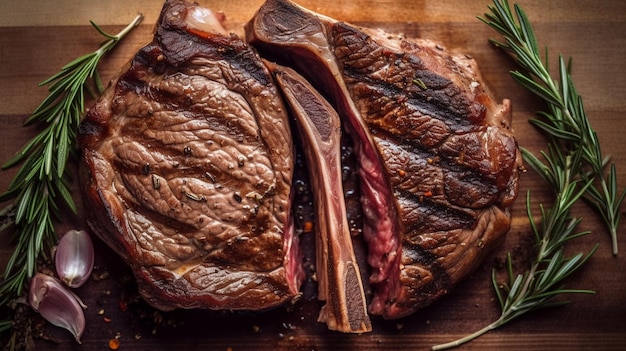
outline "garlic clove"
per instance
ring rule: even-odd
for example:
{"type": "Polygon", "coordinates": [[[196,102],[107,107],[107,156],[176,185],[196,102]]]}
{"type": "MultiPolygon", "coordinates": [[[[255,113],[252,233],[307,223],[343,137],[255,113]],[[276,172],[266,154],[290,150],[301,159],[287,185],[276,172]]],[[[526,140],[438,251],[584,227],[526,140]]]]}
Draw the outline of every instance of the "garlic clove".
{"type": "Polygon", "coordinates": [[[81,343],[80,339],[83,333],[85,326],[85,318],[83,310],[79,304],[74,294],[57,279],[42,273],[37,273],[31,280],[29,295],[29,300],[31,307],[41,315],[45,319],[53,325],[64,328],[71,332],[78,343],[81,343]]]}
{"type": "Polygon", "coordinates": [[[70,230],[61,238],[57,247],[55,255],[55,264],[57,273],[61,280],[68,286],[74,288],[82,286],[88,279],[92,271],[94,263],[94,250],[92,241],[88,233],[83,230],[70,230]]]}

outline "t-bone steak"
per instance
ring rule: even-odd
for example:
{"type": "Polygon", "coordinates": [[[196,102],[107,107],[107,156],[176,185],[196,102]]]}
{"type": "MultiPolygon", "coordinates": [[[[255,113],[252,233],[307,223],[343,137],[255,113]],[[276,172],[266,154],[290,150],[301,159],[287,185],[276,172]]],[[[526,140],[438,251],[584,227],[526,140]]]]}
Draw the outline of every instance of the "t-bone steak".
{"type": "Polygon", "coordinates": [[[153,41],[138,51],[126,69],[88,112],[79,130],[79,142],[82,149],[83,183],[88,219],[96,234],[128,262],[137,280],[141,295],[151,304],[161,309],[189,308],[261,310],[279,305],[297,296],[303,278],[299,245],[295,236],[291,214],[291,187],[294,163],[292,138],[286,109],[268,71],[255,51],[234,35],[226,34],[217,17],[207,9],[181,1],[167,1],[155,28],[153,41]]]}
{"type": "Polygon", "coordinates": [[[517,195],[521,158],[510,124],[511,113],[509,100],[496,103],[479,75],[475,61],[465,55],[451,54],[441,46],[425,39],[411,39],[377,30],[356,27],[312,12],[286,0],[267,0],[246,27],[247,40],[266,57],[296,69],[330,100],[343,120],[343,125],[352,138],[358,159],[362,206],[365,218],[364,237],[368,244],[368,262],[371,267],[370,282],[375,290],[369,308],[370,313],[392,319],[408,315],[440,298],[472,271],[510,228],[510,207],[517,195]]]}

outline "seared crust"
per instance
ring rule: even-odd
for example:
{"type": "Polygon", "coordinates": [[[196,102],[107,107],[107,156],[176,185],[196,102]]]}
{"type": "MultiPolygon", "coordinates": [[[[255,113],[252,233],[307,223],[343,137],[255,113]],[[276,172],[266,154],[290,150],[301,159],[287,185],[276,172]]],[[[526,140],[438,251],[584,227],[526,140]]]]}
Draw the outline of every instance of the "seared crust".
{"type": "Polygon", "coordinates": [[[83,150],[83,181],[89,222],[98,235],[130,264],[144,298],[158,308],[263,309],[278,305],[297,295],[301,278],[298,250],[290,214],[291,177],[293,172],[292,141],[286,112],[272,79],[257,54],[237,37],[191,26],[187,18],[200,8],[180,1],[169,1],[165,5],[152,42],[140,50],[130,63],[128,69],[116,80],[88,113],[79,130],[79,143],[83,150]]]}
{"type": "Polygon", "coordinates": [[[444,295],[475,268],[486,254],[499,242],[510,227],[510,207],[517,194],[521,158],[513,132],[510,128],[511,115],[510,102],[497,103],[486,88],[474,61],[469,57],[448,52],[429,40],[413,39],[372,29],[360,28],[317,14],[285,0],[268,0],[246,26],[247,39],[263,53],[294,67],[332,100],[354,142],[354,148],[359,160],[362,202],[366,219],[363,232],[368,244],[368,261],[372,270],[370,280],[375,292],[369,310],[386,318],[398,318],[414,312],[444,295]]]}

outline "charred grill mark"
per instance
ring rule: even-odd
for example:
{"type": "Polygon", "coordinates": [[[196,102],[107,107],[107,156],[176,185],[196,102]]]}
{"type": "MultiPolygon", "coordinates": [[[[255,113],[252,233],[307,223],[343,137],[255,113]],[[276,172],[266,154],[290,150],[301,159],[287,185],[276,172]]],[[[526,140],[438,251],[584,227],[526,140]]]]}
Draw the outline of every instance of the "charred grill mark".
{"type": "Polygon", "coordinates": [[[354,99],[363,101],[362,106],[370,109],[363,117],[376,119],[384,117],[384,110],[377,109],[376,106],[386,106],[388,111],[400,104],[404,105],[405,114],[412,110],[422,115],[437,119],[448,125],[451,130],[470,130],[473,126],[472,115],[481,113],[453,82],[427,68],[416,54],[390,52],[373,41],[368,35],[342,23],[338,23],[333,28],[334,52],[340,63],[346,82],[350,86],[354,99]]]}
{"type": "MultiPolygon", "coordinates": [[[[250,78],[265,86],[271,86],[272,82],[258,56],[248,45],[239,40],[233,40],[232,36],[224,36],[220,34],[199,32],[195,31],[192,33],[180,30],[174,31],[159,27],[155,36],[155,38],[161,45],[166,60],[174,67],[182,65],[196,58],[201,57],[216,60],[228,61],[233,70],[241,73],[240,83],[250,78]]],[[[186,24],[182,24],[181,27],[186,27],[186,24]]],[[[235,83],[233,87],[238,86],[235,83]]]]}
{"type": "Polygon", "coordinates": [[[254,143],[258,141],[258,135],[247,133],[244,127],[234,118],[227,118],[228,111],[215,107],[207,106],[194,100],[183,93],[185,89],[173,89],[169,91],[142,81],[121,79],[118,84],[118,94],[124,95],[129,99],[137,99],[145,101],[149,101],[153,104],[160,105],[161,111],[153,111],[148,107],[148,111],[140,110],[136,112],[140,115],[133,116],[126,113],[129,119],[124,131],[128,135],[134,135],[141,140],[140,132],[144,130],[159,130],[166,122],[161,118],[151,118],[155,112],[170,112],[179,116],[183,116],[189,121],[196,120],[205,124],[207,129],[223,135],[229,135],[244,143],[254,143]]]}
{"type": "Polygon", "coordinates": [[[451,205],[475,209],[492,205],[497,202],[500,189],[495,175],[486,173],[459,162],[457,157],[443,155],[438,149],[425,149],[420,146],[389,134],[382,130],[376,129],[374,133],[376,135],[375,140],[384,159],[391,186],[396,190],[411,192],[417,196],[424,198],[436,198],[451,205]]]}
{"type": "Polygon", "coordinates": [[[408,264],[415,264],[426,267],[436,279],[428,285],[431,288],[425,288],[427,294],[441,289],[440,287],[446,285],[450,278],[444,267],[439,264],[437,260],[442,258],[421,245],[406,241],[403,244],[403,255],[408,264]]]}
{"type": "MultiPolygon", "coordinates": [[[[410,118],[414,116],[437,120],[446,125],[451,131],[464,132],[473,130],[477,127],[467,118],[468,112],[455,108],[451,101],[455,96],[450,97],[446,91],[430,89],[424,92],[411,92],[388,82],[377,79],[367,75],[361,75],[355,72],[346,71],[347,82],[352,85],[351,92],[358,105],[365,110],[363,116],[368,123],[377,122],[384,119],[390,113],[410,118]]],[[[461,96],[455,98],[463,99],[461,96]]],[[[456,95],[461,95],[457,91],[456,95]]]]}
{"type": "Polygon", "coordinates": [[[140,214],[148,219],[153,223],[158,223],[165,227],[169,227],[172,231],[190,238],[198,229],[194,226],[175,219],[177,218],[166,214],[161,213],[137,203],[126,203],[130,210],[140,214]]]}
{"type": "Polygon", "coordinates": [[[451,85],[446,89],[438,90],[430,88],[424,91],[411,91],[402,86],[373,77],[368,73],[363,73],[353,69],[349,66],[343,66],[347,84],[351,85],[351,92],[358,105],[367,109],[363,115],[369,123],[384,118],[391,110],[409,117],[413,115],[424,116],[440,121],[446,124],[450,130],[461,131],[469,131],[476,127],[467,117],[469,113],[466,108],[469,102],[462,97],[460,92],[451,85]],[[455,99],[461,99],[455,103],[455,99]],[[379,109],[375,106],[382,107],[379,109]]]}
{"type": "MultiPolygon", "coordinates": [[[[403,164],[405,172],[410,172],[409,167],[414,166],[418,169],[426,167],[431,167],[448,172],[459,174],[474,174],[477,179],[486,176],[477,170],[469,167],[458,161],[458,155],[452,154],[447,155],[442,153],[438,148],[433,148],[425,147],[421,144],[389,132],[389,131],[376,125],[369,125],[370,129],[378,145],[382,155],[393,153],[402,153],[407,158],[403,164]]],[[[387,157],[386,162],[391,165],[398,164],[396,160],[392,160],[387,157]]]]}
{"type": "Polygon", "coordinates": [[[402,308],[412,309],[424,307],[429,305],[451,288],[451,278],[443,265],[440,262],[441,257],[433,253],[426,248],[415,243],[403,241],[403,261],[406,266],[417,266],[428,271],[428,273],[432,280],[428,281],[428,277],[417,275],[411,275],[409,279],[414,279],[405,285],[409,292],[410,298],[401,300],[393,300],[388,302],[392,304],[397,304],[397,307],[402,308]]]}
{"type": "Polygon", "coordinates": [[[448,172],[445,176],[445,194],[447,199],[455,205],[461,206],[474,209],[490,206],[494,204],[498,201],[498,195],[500,191],[497,186],[495,179],[481,176],[474,172],[448,172]]]}
{"type": "MultiPolygon", "coordinates": [[[[243,84],[245,80],[251,78],[266,87],[273,86],[272,82],[264,66],[262,66],[260,59],[253,51],[246,47],[246,51],[234,52],[230,55],[225,55],[227,56],[223,59],[228,61],[232,67],[234,67],[237,71],[242,73],[240,80],[238,83],[243,84]]],[[[236,90],[236,85],[232,87],[236,90]]]]}
{"type": "MultiPolygon", "coordinates": [[[[160,165],[139,165],[117,157],[112,161],[112,166],[119,174],[144,178],[151,180],[145,184],[151,183],[153,189],[157,190],[163,185],[161,179],[166,181],[179,178],[186,178],[203,179],[212,187],[219,190],[223,187],[231,189],[245,189],[250,188],[249,180],[238,180],[229,173],[221,171],[214,167],[198,163],[181,166],[177,161],[172,168],[165,169],[158,166],[160,165]]],[[[188,194],[187,197],[193,200],[194,194],[188,194]]],[[[271,190],[265,195],[271,195],[271,190]]]]}
{"type": "Polygon", "coordinates": [[[453,206],[448,203],[435,200],[431,197],[400,190],[396,190],[396,195],[399,203],[405,213],[402,217],[405,232],[413,232],[420,233],[434,231],[444,231],[462,228],[469,228],[474,226],[476,219],[476,213],[471,210],[453,206]]]}
{"type": "Polygon", "coordinates": [[[263,231],[271,222],[268,215],[264,214],[262,218],[244,224],[238,230],[241,234],[225,239],[221,237],[201,236],[196,227],[176,219],[177,217],[155,211],[151,209],[135,203],[129,203],[129,210],[139,213],[151,222],[167,228],[178,235],[188,238],[190,244],[196,246],[197,256],[202,258],[203,264],[215,264],[233,269],[237,267],[252,271],[270,271],[277,268],[281,262],[281,255],[272,256],[273,260],[267,260],[270,255],[262,254],[266,252],[280,252],[282,248],[281,244],[274,242],[263,237],[263,231]]]}

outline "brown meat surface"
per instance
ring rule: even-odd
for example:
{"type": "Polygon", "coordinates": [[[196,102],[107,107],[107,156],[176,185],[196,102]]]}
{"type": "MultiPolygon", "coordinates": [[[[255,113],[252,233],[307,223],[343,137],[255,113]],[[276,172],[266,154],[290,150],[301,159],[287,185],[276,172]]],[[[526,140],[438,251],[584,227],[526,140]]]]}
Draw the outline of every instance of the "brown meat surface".
{"type": "Polygon", "coordinates": [[[343,119],[344,127],[351,135],[358,158],[363,210],[365,217],[364,236],[369,245],[368,262],[372,269],[370,282],[376,289],[369,311],[387,318],[398,318],[414,312],[444,295],[473,270],[510,228],[510,205],[517,195],[521,159],[513,132],[510,128],[511,109],[508,99],[498,104],[485,86],[474,61],[466,56],[452,53],[428,40],[407,38],[377,30],[356,27],[312,12],[286,0],[267,0],[246,27],[247,39],[266,56],[296,69],[329,98],[343,119]]]}
{"type": "Polygon", "coordinates": [[[124,72],[89,111],[79,130],[79,142],[83,150],[84,188],[89,221],[96,234],[129,263],[138,281],[140,292],[148,302],[161,309],[184,308],[234,309],[259,310],[276,306],[296,296],[302,279],[299,250],[290,213],[293,162],[292,138],[285,108],[268,71],[256,53],[236,36],[226,34],[216,17],[207,9],[181,1],[167,1],[163,9],[152,41],[138,52],[124,72]]]}

